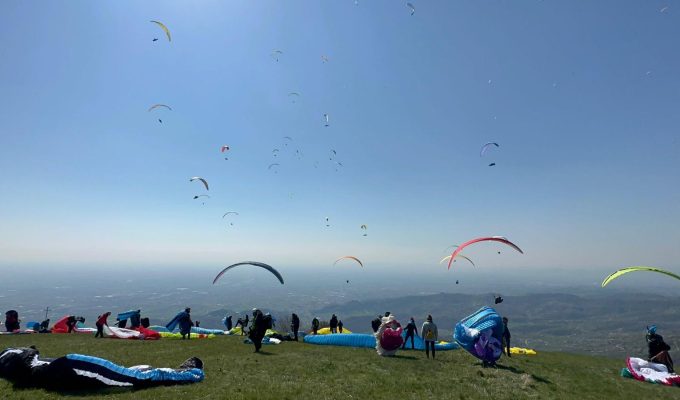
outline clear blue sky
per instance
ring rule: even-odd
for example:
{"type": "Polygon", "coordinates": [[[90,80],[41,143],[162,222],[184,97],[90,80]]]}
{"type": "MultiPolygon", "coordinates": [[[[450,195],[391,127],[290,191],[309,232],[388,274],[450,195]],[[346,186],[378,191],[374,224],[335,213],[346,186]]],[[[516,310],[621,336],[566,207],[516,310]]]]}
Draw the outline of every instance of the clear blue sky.
{"type": "Polygon", "coordinates": [[[505,235],[525,250],[525,256],[484,244],[465,252],[483,268],[537,268],[594,267],[610,270],[629,265],[655,265],[679,271],[680,244],[680,3],[648,1],[412,1],[417,10],[412,17],[403,0],[288,1],[45,2],[7,0],[0,6],[0,265],[189,265],[212,269],[248,258],[288,267],[330,265],[336,257],[350,253],[363,259],[368,268],[412,268],[420,273],[435,270],[445,247],[481,235],[505,235]],[[212,185],[205,205],[191,197],[205,192],[190,176],[204,176],[212,185]],[[501,145],[480,159],[479,148],[490,140],[501,145]],[[164,22],[172,32],[171,43],[150,19],[164,22]],[[240,212],[232,227],[220,216],[231,210],[240,212]],[[154,103],[169,104],[174,110],[146,111],[154,103]],[[222,144],[232,146],[226,161],[218,151],[222,144]],[[330,148],[337,150],[338,172],[329,157],[330,148]],[[273,48],[282,50],[278,63],[271,55],[273,48]],[[302,95],[293,103],[287,93],[294,91],[302,95]],[[368,237],[363,237],[359,225],[368,224],[368,237]],[[330,127],[324,127],[323,113],[330,114],[330,127]],[[278,161],[277,174],[266,167],[278,161]],[[294,140],[284,147],[284,136],[294,140]]]}

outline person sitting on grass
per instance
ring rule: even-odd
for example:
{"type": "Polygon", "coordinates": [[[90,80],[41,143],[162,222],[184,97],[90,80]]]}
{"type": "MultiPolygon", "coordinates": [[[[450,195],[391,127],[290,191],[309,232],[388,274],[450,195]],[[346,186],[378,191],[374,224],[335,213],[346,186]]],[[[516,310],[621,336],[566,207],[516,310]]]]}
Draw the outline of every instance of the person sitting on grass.
{"type": "Polygon", "coordinates": [[[657,328],[655,324],[647,327],[647,333],[646,337],[648,348],[649,361],[665,365],[667,368],[669,373],[674,373],[673,362],[669,353],[667,352],[672,348],[664,341],[662,336],[656,333],[657,328]]]}

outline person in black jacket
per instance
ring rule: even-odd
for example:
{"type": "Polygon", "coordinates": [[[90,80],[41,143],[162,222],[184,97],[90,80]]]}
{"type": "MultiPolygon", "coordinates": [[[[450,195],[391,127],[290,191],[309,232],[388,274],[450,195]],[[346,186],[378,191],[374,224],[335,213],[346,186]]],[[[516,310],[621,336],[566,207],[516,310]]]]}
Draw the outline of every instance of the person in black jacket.
{"type": "Polygon", "coordinates": [[[320,323],[319,319],[315,317],[312,321],[312,326],[313,334],[316,335],[319,329],[320,323]]]}
{"type": "Polygon", "coordinates": [[[291,320],[291,329],[294,336],[294,340],[298,342],[298,332],[300,324],[300,320],[296,313],[292,313],[291,320]]]}
{"type": "Polygon", "coordinates": [[[405,328],[406,334],[402,345],[402,349],[405,349],[405,347],[409,337],[410,337],[412,349],[414,349],[414,336],[418,334],[417,326],[416,325],[413,317],[411,317],[409,322],[406,326],[405,328]]]}
{"type": "Polygon", "coordinates": [[[382,322],[382,316],[378,316],[378,317],[372,320],[371,322],[371,326],[374,333],[377,332],[382,322]]]}
{"type": "Polygon", "coordinates": [[[338,322],[338,331],[339,333],[343,333],[343,327],[344,325],[342,321],[340,319],[338,322]]]}
{"type": "Polygon", "coordinates": [[[656,333],[657,327],[654,325],[647,327],[648,332],[646,336],[648,347],[649,362],[664,364],[667,368],[669,373],[674,373],[673,362],[668,351],[672,348],[664,341],[662,336],[656,333]]]}
{"type": "Polygon", "coordinates": [[[510,343],[511,335],[507,325],[508,324],[508,320],[507,316],[502,318],[504,328],[503,335],[503,341],[505,346],[506,355],[511,358],[510,347],[510,343]]]}
{"type": "Polygon", "coordinates": [[[6,318],[5,321],[5,325],[7,332],[12,332],[20,329],[20,321],[18,317],[18,312],[15,310],[10,310],[5,313],[6,318]]]}
{"type": "Polygon", "coordinates": [[[332,316],[329,322],[330,332],[333,334],[337,333],[338,318],[337,317],[335,314],[332,314],[332,316]]]}
{"type": "Polygon", "coordinates": [[[262,341],[265,335],[267,328],[265,323],[264,316],[259,309],[253,309],[253,317],[249,331],[248,338],[253,342],[255,349],[255,353],[259,352],[262,345],[262,341]]]}

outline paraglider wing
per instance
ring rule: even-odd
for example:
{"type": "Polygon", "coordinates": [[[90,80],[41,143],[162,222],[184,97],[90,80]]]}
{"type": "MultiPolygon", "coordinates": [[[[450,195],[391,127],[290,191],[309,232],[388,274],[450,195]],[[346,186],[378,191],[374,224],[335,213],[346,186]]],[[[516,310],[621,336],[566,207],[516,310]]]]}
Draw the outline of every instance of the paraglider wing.
{"type": "Polygon", "coordinates": [[[279,166],[281,164],[275,163],[273,163],[269,165],[268,168],[270,171],[271,169],[271,168],[275,166],[279,166]]]}
{"type": "MultiPolygon", "coordinates": [[[[474,268],[476,266],[473,261],[469,258],[461,254],[459,254],[458,253],[457,258],[461,258],[466,260],[472,264],[474,268]]],[[[440,260],[440,264],[441,264],[446,261],[448,261],[451,257],[451,255],[449,255],[440,260]]]]}
{"type": "Polygon", "coordinates": [[[171,35],[169,30],[162,22],[150,20],[150,22],[158,24],[165,33],[167,37],[169,42],[171,41],[171,35]]]}
{"type": "Polygon", "coordinates": [[[409,2],[405,5],[407,5],[407,7],[409,7],[411,11],[411,15],[414,15],[415,11],[415,8],[413,4],[409,2]]]}
{"type": "Polygon", "coordinates": [[[340,261],[344,259],[350,259],[355,261],[362,267],[364,267],[363,263],[357,258],[353,256],[344,256],[342,257],[341,257],[336,260],[335,261],[333,265],[337,264],[340,261]]]}
{"type": "Polygon", "coordinates": [[[239,215],[239,213],[237,212],[226,212],[223,216],[222,218],[226,217],[227,215],[232,214],[239,215]]]}
{"type": "Polygon", "coordinates": [[[224,153],[226,151],[230,150],[230,147],[228,145],[225,145],[221,146],[221,152],[224,153]]]}
{"type": "Polygon", "coordinates": [[[499,144],[494,142],[489,142],[485,144],[484,144],[481,149],[480,152],[480,157],[484,156],[484,155],[491,146],[499,147],[499,144]]]}
{"type": "Polygon", "coordinates": [[[483,241],[494,241],[502,243],[507,245],[513,248],[522,254],[524,254],[522,250],[517,246],[513,243],[508,240],[504,237],[500,236],[494,236],[490,237],[484,237],[470,240],[460,245],[452,254],[448,264],[448,268],[449,270],[454,259],[458,256],[462,249],[472,244],[483,241]]]}
{"type": "Polygon", "coordinates": [[[281,284],[284,284],[284,281],[280,273],[275,269],[269,265],[259,262],[249,261],[245,261],[231,265],[225,268],[214,278],[213,283],[214,284],[229,270],[238,266],[245,265],[250,265],[263,268],[267,270],[273,274],[279,280],[281,284]]]}
{"type": "Polygon", "coordinates": [[[172,108],[170,106],[163,104],[153,104],[148,110],[148,112],[150,112],[157,108],[162,107],[166,108],[171,111],[172,111],[172,108]]]}
{"type": "Polygon", "coordinates": [[[629,267],[618,270],[606,277],[602,283],[600,287],[604,287],[612,281],[616,279],[621,276],[630,272],[641,271],[645,271],[661,273],[667,275],[676,279],[680,280],[680,276],[668,271],[658,268],[642,266],[632,266],[634,267],[629,267]]]}
{"type": "Polygon", "coordinates": [[[205,186],[206,190],[209,190],[208,182],[204,179],[200,177],[192,177],[191,179],[190,177],[190,182],[192,182],[196,180],[200,180],[203,184],[205,186]]]}

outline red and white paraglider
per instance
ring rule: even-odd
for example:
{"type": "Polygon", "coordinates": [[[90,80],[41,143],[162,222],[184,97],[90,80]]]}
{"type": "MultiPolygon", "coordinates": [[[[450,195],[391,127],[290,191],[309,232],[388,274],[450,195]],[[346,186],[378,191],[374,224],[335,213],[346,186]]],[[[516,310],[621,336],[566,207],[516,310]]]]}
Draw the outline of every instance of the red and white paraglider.
{"type": "Polygon", "coordinates": [[[522,250],[518,246],[511,242],[506,238],[502,236],[494,236],[490,237],[485,237],[473,239],[466,242],[458,246],[452,254],[448,264],[448,269],[450,269],[453,262],[462,250],[466,247],[470,245],[478,242],[487,241],[494,241],[502,243],[507,245],[513,248],[519,252],[524,254],[522,250]]]}

